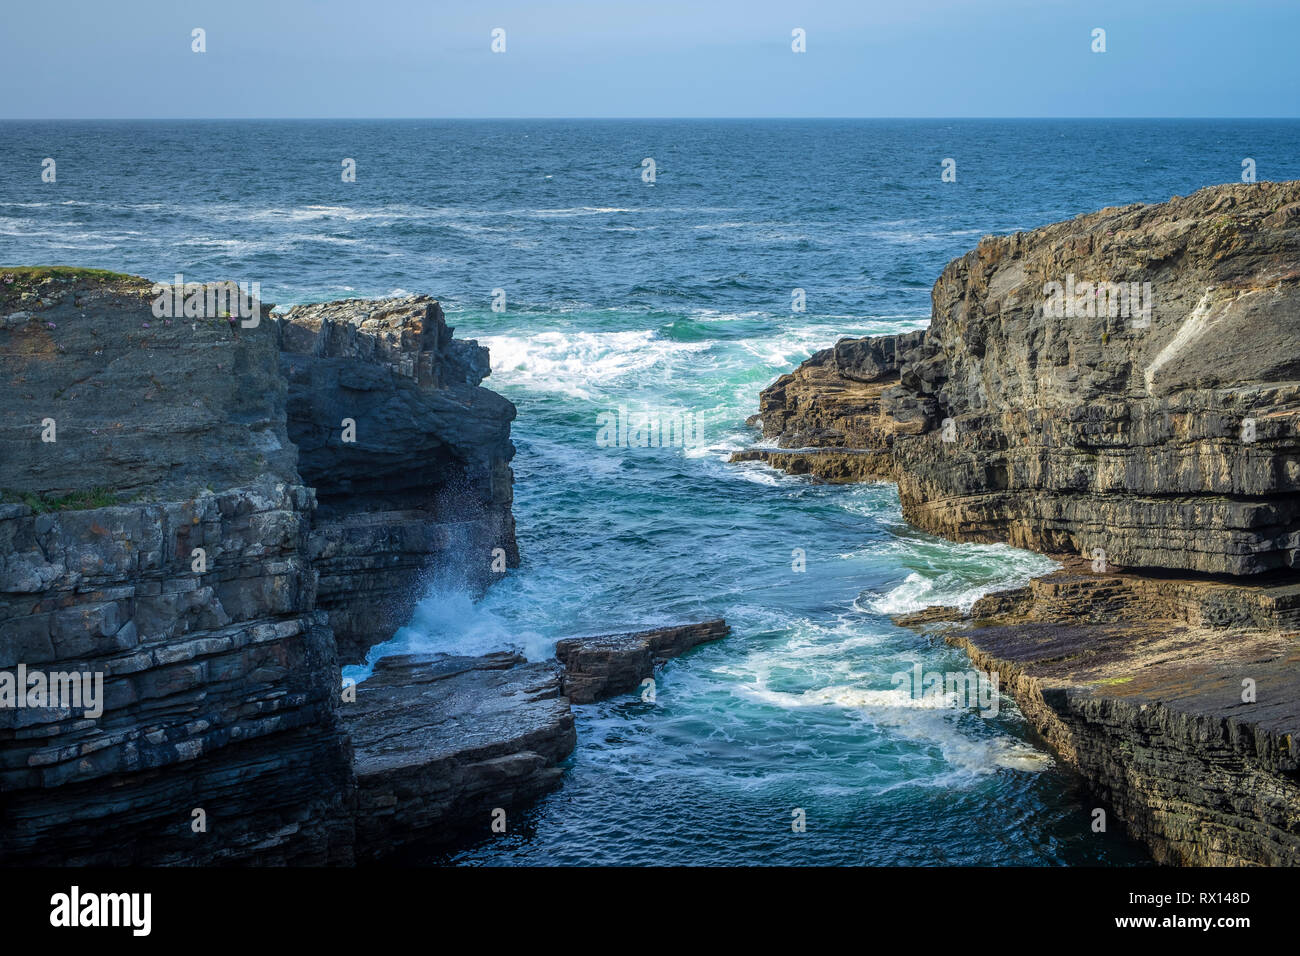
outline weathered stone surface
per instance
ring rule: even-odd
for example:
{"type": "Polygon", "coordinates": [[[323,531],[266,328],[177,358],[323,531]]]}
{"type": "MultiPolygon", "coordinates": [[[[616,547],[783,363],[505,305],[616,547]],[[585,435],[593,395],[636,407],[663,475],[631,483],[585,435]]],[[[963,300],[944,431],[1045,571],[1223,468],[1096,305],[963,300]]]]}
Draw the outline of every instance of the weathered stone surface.
{"type": "Polygon", "coordinates": [[[296,450],[287,438],[275,335],[265,320],[250,329],[225,320],[160,320],[153,315],[148,283],[128,277],[106,277],[70,270],[19,270],[5,287],[0,332],[0,485],[16,502],[0,506],[0,666],[103,674],[104,714],[90,720],[79,710],[0,709],[0,857],[6,864],[267,862],[336,863],[352,860],[350,750],[334,715],[339,683],[333,639],[314,603],[316,575],[305,555],[314,497],[295,472],[296,450]],[[41,419],[56,419],[56,442],[41,442],[41,419]],[[191,829],[195,809],[207,813],[207,833],[191,829]],[[66,510],[64,495],[82,510],[66,510]]]}
{"type": "Polygon", "coordinates": [[[656,666],[700,644],[727,637],[731,630],[724,620],[719,620],[630,632],[565,639],[556,642],[556,657],[564,669],[563,692],[573,703],[583,704],[633,690],[646,678],[651,676],[656,666]]]}
{"type": "Polygon", "coordinates": [[[75,270],[12,270],[0,271],[0,426],[0,492],[33,492],[53,498],[96,491],[120,501],[185,499],[205,490],[246,486],[263,475],[294,476],[297,453],[285,431],[286,386],[279,372],[274,332],[264,319],[253,329],[225,319],[161,319],[153,316],[151,285],[140,278],[75,270]],[[54,441],[43,440],[45,419],[54,420],[54,441]]]}
{"type": "Polygon", "coordinates": [[[841,377],[853,381],[869,383],[896,377],[899,373],[904,356],[923,342],[925,333],[923,329],[903,334],[840,340],[832,350],[834,366],[841,377]]]}
{"type": "Polygon", "coordinates": [[[237,319],[157,319],[146,281],[82,270],[0,269],[0,570],[0,667],[100,673],[104,681],[104,715],[36,708],[0,710],[0,860],[6,864],[345,863],[354,861],[356,794],[351,742],[339,718],[339,664],[333,624],[346,634],[354,656],[402,622],[421,590],[418,577],[502,548],[515,561],[509,466],[511,405],[476,384],[486,372],[486,350],[454,340],[433,300],[328,304],[244,327],[237,319]],[[323,506],[300,474],[292,432],[305,441],[304,465],[323,488],[323,506]],[[335,416],[357,420],[358,448],[338,444],[335,416]],[[42,442],[45,418],[55,419],[57,442],[42,442]],[[206,813],[206,833],[193,831],[196,809],[206,813]]]}
{"type": "Polygon", "coordinates": [[[371,677],[356,687],[356,701],[343,705],[342,716],[354,742],[358,799],[357,833],[359,862],[374,861],[436,845],[476,828],[489,834],[493,810],[517,808],[557,785],[563,770],[557,764],[570,754],[576,741],[573,717],[554,663],[528,663],[522,656],[504,653],[475,658],[407,655],[380,659],[371,677]]]}
{"type": "MultiPolygon", "coordinates": [[[[818,354],[764,391],[759,409],[764,433],[784,448],[889,449],[906,519],[924,529],[968,540],[1001,540],[1042,551],[1088,553],[1100,548],[1117,565],[1247,574],[1300,565],[1300,182],[1213,187],[1168,203],[1108,209],[1025,233],[984,239],[976,249],[946,267],[934,288],[931,326],[922,333],[843,342],[818,354]],[[1111,316],[1107,297],[1082,303],[1076,315],[1053,316],[1044,287],[1075,282],[1152,284],[1149,328],[1137,311],[1111,316]]],[[[775,465],[841,480],[880,478],[881,463],[870,458],[781,457],[764,453],[775,465]]]]}
{"type": "Polygon", "coordinates": [[[982,598],[959,626],[937,623],[960,616],[937,608],[896,622],[936,633],[968,651],[977,666],[999,673],[1001,684],[1062,758],[1078,769],[1102,802],[1161,863],[1209,865],[1300,865],[1300,757],[1294,749],[1300,726],[1300,586],[1293,582],[1242,584],[1193,578],[1157,578],[1125,573],[1093,573],[1080,561],[1019,589],[982,598]],[[1243,700],[1247,685],[1253,689],[1254,701],[1243,700]]]}
{"type": "Polygon", "coordinates": [[[455,339],[438,303],[425,295],[378,301],[352,300],[297,307],[274,320],[282,350],[281,366],[288,383],[288,435],[300,450],[299,468],[305,482],[315,487],[320,504],[311,541],[313,564],[321,572],[318,605],[328,611],[343,662],[359,661],[370,646],[387,638],[409,618],[427,576],[457,574],[467,586],[482,587],[490,580],[495,549],[507,568],[519,564],[513,518],[510,425],[516,410],[510,402],[479,384],[489,372],[487,349],[455,339]],[[344,419],[354,422],[355,441],[343,441],[344,419]]]}

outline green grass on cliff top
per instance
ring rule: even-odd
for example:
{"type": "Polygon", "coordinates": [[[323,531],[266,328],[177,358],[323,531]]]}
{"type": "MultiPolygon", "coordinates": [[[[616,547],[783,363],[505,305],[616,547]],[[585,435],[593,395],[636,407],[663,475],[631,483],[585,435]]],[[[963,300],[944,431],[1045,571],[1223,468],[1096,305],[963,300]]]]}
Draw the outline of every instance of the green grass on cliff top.
{"type": "Polygon", "coordinates": [[[99,269],[64,266],[0,266],[0,305],[11,306],[21,301],[24,293],[40,295],[93,286],[107,287],[120,290],[150,288],[153,284],[141,277],[99,269]]]}

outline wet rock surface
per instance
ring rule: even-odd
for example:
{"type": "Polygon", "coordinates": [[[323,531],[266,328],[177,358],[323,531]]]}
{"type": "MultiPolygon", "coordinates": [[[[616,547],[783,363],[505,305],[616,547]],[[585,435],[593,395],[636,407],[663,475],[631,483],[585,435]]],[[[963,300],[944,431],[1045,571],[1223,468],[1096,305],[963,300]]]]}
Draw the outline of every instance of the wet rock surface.
{"type": "Polygon", "coordinates": [[[635,690],[644,679],[652,676],[656,666],[700,644],[727,637],[731,630],[724,620],[718,620],[638,631],[564,639],[556,643],[555,654],[563,669],[563,691],[575,705],[587,703],[635,690]]]}

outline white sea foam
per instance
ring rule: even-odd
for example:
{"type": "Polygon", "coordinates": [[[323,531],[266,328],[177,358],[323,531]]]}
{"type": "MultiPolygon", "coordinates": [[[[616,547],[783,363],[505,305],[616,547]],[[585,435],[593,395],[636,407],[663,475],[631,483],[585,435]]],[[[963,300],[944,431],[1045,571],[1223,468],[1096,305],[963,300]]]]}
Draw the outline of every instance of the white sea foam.
{"type": "Polygon", "coordinates": [[[548,655],[553,644],[534,632],[521,631],[508,625],[481,602],[477,602],[465,591],[435,591],[420,600],[408,625],[399,629],[391,639],[369,649],[364,665],[353,665],[343,668],[343,680],[363,681],[372,675],[375,663],[385,657],[407,654],[438,654],[477,656],[503,650],[521,650],[531,659],[540,659],[548,655]]]}
{"type": "Polygon", "coordinates": [[[734,476],[742,480],[757,484],[771,487],[799,481],[798,479],[772,468],[763,461],[738,462],[734,466],[734,476]]]}
{"type": "Polygon", "coordinates": [[[962,719],[969,712],[942,696],[915,697],[904,687],[880,687],[887,675],[872,672],[872,666],[891,666],[892,658],[877,658],[870,649],[885,639],[885,634],[870,632],[868,623],[850,612],[828,627],[806,620],[794,628],[791,637],[780,644],[731,659],[715,667],[712,672],[728,680],[733,695],[757,705],[810,715],[823,708],[859,719],[897,739],[904,739],[937,749],[942,758],[941,772],[910,774],[889,786],[963,786],[1002,768],[1034,772],[1052,765],[1050,756],[1013,737],[966,725],[962,719]],[[790,682],[816,685],[788,690],[781,687],[790,682]]]}
{"type": "Polygon", "coordinates": [[[482,337],[479,341],[490,349],[493,373],[501,381],[521,385],[534,391],[555,391],[586,399],[595,398],[597,389],[668,362],[673,358],[707,350],[710,343],[683,343],[661,338],[654,330],[615,332],[542,332],[523,336],[509,335],[482,337]]]}
{"type": "MultiPolygon", "coordinates": [[[[932,543],[927,540],[925,546],[946,550],[946,560],[933,562],[938,565],[910,572],[903,581],[885,593],[860,599],[864,609],[886,615],[911,613],[932,606],[950,606],[966,611],[980,598],[992,592],[1024,586],[1032,579],[1054,570],[1059,565],[1044,556],[999,544],[932,543]]],[[[914,555],[918,546],[915,542],[904,539],[891,541],[880,548],[868,549],[867,553],[889,550],[899,555],[905,567],[909,551],[914,555]]]]}

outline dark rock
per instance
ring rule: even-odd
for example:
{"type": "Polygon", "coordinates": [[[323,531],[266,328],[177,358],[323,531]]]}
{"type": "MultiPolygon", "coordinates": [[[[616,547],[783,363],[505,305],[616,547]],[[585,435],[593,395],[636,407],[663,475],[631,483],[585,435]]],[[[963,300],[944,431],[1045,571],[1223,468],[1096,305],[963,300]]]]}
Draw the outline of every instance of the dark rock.
{"type": "Polygon", "coordinates": [[[850,380],[867,383],[898,376],[904,356],[921,345],[924,337],[924,329],[908,333],[853,339],[848,338],[840,340],[833,349],[834,364],[840,376],[850,380]]]}
{"type": "MultiPolygon", "coordinates": [[[[770,385],[759,400],[763,431],[782,447],[889,448],[906,518],[923,529],[968,540],[1003,541],[1044,551],[1093,554],[1099,548],[1118,566],[1245,574],[1300,566],[1300,221],[1300,182],[1211,187],[1170,203],[1109,209],[1014,236],[990,237],[946,268],[934,287],[932,325],[922,333],[842,341],[770,385]],[[1095,295],[1072,315],[1046,309],[1048,283],[1151,283],[1149,325],[1136,308],[1095,295]],[[880,388],[896,372],[897,386],[880,388]]],[[[880,476],[874,462],[861,477],[880,476]]]]}
{"type": "Polygon", "coordinates": [[[0,309],[0,492],[33,494],[53,499],[99,492],[99,498],[120,501],[189,499],[208,489],[224,489],[250,484],[267,475],[297,482],[297,453],[285,430],[286,386],[279,372],[274,331],[266,320],[249,329],[223,319],[161,319],[153,316],[151,284],[131,276],[64,278],[67,270],[19,270],[41,296],[0,309]],[[45,419],[54,420],[53,441],[43,440],[45,419]]]}
{"type": "Polygon", "coordinates": [[[328,611],[343,662],[355,662],[409,619],[428,577],[457,577],[460,585],[482,589],[493,576],[494,551],[500,568],[519,565],[513,522],[510,424],[516,413],[512,403],[478,384],[489,372],[487,349],[454,339],[438,303],[425,295],[378,301],[352,300],[297,307],[274,320],[282,350],[281,366],[288,383],[288,435],[300,450],[299,469],[320,500],[310,544],[313,563],[320,573],[318,606],[328,611]],[[343,441],[344,418],[355,422],[355,441],[343,441]]]}
{"type": "MultiPolygon", "coordinates": [[[[1294,631],[1300,623],[1300,585],[1290,582],[1241,584],[1229,581],[1090,572],[1082,561],[1018,589],[978,600],[966,624],[938,631],[948,643],[964,648],[978,667],[999,673],[1001,685],[1064,761],[1078,770],[1105,807],[1162,863],[1201,865],[1300,865],[1300,765],[1292,743],[1300,733],[1300,649],[1294,631]],[[1252,682],[1254,701],[1243,700],[1245,680],[1252,682]]],[[[896,622],[923,630],[944,616],[936,613],[896,622]]]]}
{"type": "Polygon", "coordinates": [[[1298,864],[1300,795],[1291,744],[1300,719],[1294,634],[1300,623],[1300,237],[1300,182],[1214,186],[1168,203],[1109,209],[1014,236],[991,237],[945,268],[934,288],[932,321],[918,343],[910,332],[890,345],[880,337],[844,342],[813,357],[764,391],[759,402],[762,431],[782,447],[738,454],[826,480],[895,480],[909,522],[962,541],[1003,541],[1053,554],[1094,558],[1102,574],[1063,572],[977,602],[968,624],[959,613],[932,609],[900,623],[936,629],[997,671],[1029,718],[1162,862],[1298,864]],[[1053,282],[1104,284],[1068,311],[1049,306],[1053,282]],[[1110,297],[1119,283],[1140,289],[1138,309],[1110,297]],[[1261,688],[1258,704],[1241,701],[1241,681],[1250,677],[1261,688]],[[1115,576],[1117,566],[1147,572],[1115,576]]]}
{"type": "Polygon", "coordinates": [[[443,843],[474,829],[489,834],[494,809],[509,810],[533,800],[558,784],[563,769],[556,765],[571,753],[577,739],[568,699],[561,695],[560,677],[553,663],[528,663],[519,655],[502,653],[483,657],[401,656],[380,659],[372,677],[356,687],[356,702],[343,704],[342,715],[354,743],[357,786],[357,857],[364,862],[399,856],[443,843]]]}
{"type": "Polygon", "coordinates": [[[105,712],[97,718],[59,709],[0,709],[0,858],[5,864],[350,863],[354,858],[356,799],[352,744],[338,716],[340,677],[335,624],[355,655],[403,622],[420,591],[418,575],[443,573],[464,558],[486,565],[491,546],[517,561],[512,521],[509,426],[514,407],[477,384],[487,372],[486,350],[453,339],[435,302],[421,298],[312,307],[248,327],[229,319],[157,319],[145,280],[71,269],[16,269],[0,294],[0,666],[102,674],[105,712]],[[356,419],[359,449],[336,442],[342,416],[356,419]],[[323,488],[323,504],[298,471],[299,462],[323,488]],[[41,441],[45,418],[55,419],[57,441],[41,441]],[[206,833],[191,827],[200,808],[206,815],[206,833]]]}
{"type": "Polygon", "coordinates": [[[633,690],[646,678],[651,676],[656,666],[700,644],[727,637],[731,630],[724,620],[719,620],[632,632],[564,639],[556,643],[555,654],[564,669],[563,693],[575,704],[588,703],[633,690]]]}

